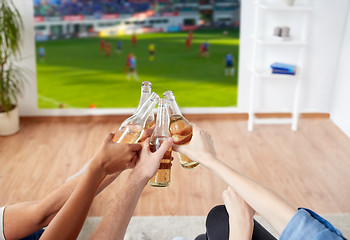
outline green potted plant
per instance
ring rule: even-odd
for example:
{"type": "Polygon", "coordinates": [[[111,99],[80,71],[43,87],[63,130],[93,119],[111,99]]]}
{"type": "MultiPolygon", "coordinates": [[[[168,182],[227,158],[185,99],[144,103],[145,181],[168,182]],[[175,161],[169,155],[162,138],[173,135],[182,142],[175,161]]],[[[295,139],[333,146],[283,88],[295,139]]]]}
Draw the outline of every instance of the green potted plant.
{"type": "Polygon", "coordinates": [[[19,129],[19,119],[17,101],[17,97],[21,92],[23,88],[25,78],[22,69],[15,64],[15,61],[19,59],[20,55],[20,43],[22,35],[23,25],[22,18],[12,0],[0,0],[0,136],[15,134],[19,129]]]}

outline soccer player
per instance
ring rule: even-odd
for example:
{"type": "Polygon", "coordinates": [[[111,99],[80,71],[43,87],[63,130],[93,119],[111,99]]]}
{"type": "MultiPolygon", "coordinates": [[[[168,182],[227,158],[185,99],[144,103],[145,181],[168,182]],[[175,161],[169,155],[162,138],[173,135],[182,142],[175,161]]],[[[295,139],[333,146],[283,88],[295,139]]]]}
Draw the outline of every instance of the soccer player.
{"type": "Polygon", "coordinates": [[[137,37],[135,33],[133,33],[132,38],[132,45],[135,46],[137,45],[137,37]]]}
{"type": "Polygon", "coordinates": [[[111,45],[109,41],[106,45],[105,50],[105,56],[108,57],[109,57],[111,50],[111,45]]]}
{"type": "Polygon", "coordinates": [[[127,56],[126,63],[125,67],[124,72],[127,73],[130,67],[130,60],[132,56],[132,53],[129,53],[127,56]]]}
{"type": "Polygon", "coordinates": [[[154,43],[151,43],[149,46],[149,55],[150,53],[149,59],[150,61],[154,61],[155,50],[155,46],[154,43]]]}
{"type": "Polygon", "coordinates": [[[41,62],[44,62],[45,58],[45,50],[43,46],[41,45],[38,49],[38,54],[41,62]]]}
{"type": "Polygon", "coordinates": [[[186,42],[186,47],[187,49],[191,47],[192,39],[193,38],[187,37],[186,42]]]}
{"type": "Polygon", "coordinates": [[[116,46],[116,53],[119,55],[122,51],[122,41],[120,40],[118,40],[116,46]]]}
{"type": "Polygon", "coordinates": [[[206,40],[203,45],[204,49],[204,55],[207,57],[209,57],[209,44],[207,40],[206,40]]]}
{"type": "Polygon", "coordinates": [[[100,50],[103,51],[105,50],[105,42],[102,38],[100,41],[100,50]]]}
{"type": "Polygon", "coordinates": [[[132,77],[137,81],[138,81],[138,78],[136,70],[136,58],[132,53],[129,60],[129,72],[127,76],[127,79],[131,79],[129,78],[132,77]]]}
{"type": "Polygon", "coordinates": [[[204,43],[202,44],[200,44],[200,54],[199,54],[201,58],[205,53],[205,48],[204,43]]]}
{"type": "Polygon", "coordinates": [[[234,74],[234,58],[232,54],[231,53],[227,53],[229,54],[226,54],[225,59],[225,64],[226,66],[225,71],[225,75],[228,76],[230,74],[232,77],[234,74]]]}

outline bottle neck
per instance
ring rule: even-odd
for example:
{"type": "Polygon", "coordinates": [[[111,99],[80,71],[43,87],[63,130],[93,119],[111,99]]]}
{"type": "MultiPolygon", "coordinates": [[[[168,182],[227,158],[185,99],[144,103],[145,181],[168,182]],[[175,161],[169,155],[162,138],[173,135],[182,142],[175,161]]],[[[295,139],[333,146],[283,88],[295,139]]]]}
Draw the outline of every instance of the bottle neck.
{"type": "Polygon", "coordinates": [[[171,98],[173,99],[168,100],[167,105],[168,103],[169,116],[178,115],[182,116],[181,112],[175,100],[175,98],[171,98]]]}
{"type": "Polygon", "coordinates": [[[151,94],[151,90],[149,90],[151,89],[147,90],[143,88],[141,88],[141,94],[139,104],[137,108],[138,109],[145,103],[150,96],[151,94]]]}
{"type": "Polygon", "coordinates": [[[145,124],[148,117],[149,117],[158,101],[159,97],[156,93],[152,93],[151,95],[146,101],[134,114],[131,118],[133,123],[136,124],[142,125],[144,127],[145,124]]]}

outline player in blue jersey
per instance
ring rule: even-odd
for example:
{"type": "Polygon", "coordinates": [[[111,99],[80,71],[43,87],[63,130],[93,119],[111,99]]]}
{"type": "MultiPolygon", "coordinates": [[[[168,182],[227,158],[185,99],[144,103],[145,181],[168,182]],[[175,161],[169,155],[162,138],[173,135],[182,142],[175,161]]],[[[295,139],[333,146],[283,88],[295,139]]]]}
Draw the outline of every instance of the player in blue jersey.
{"type": "Polygon", "coordinates": [[[229,54],[226,54],[225,59],[225,63],[226,67],[225,70],[225,75],[228,76],[229,76],[229,73],[232,77],[234,74],[234,69],[235,71],[234,64],[234,58],[232,54],[231,53],[227,53],[229,54]]]}
{"type": "Polygon", "coordinates": [[[118,40],[116,46],[116,53],[119,55],[122,51],[122,41],[120,40],[118,40]]]}
{"type": "Polygon", "coordinates": [[[204,56],[209,57],[209,44],[207,40],[203,43],[204,56]]]}
{"type": "Polygon", "coordinates": [[[127,79],[131,79],[129,78],[132,77],[137,81],[138,81],[138,78],[136,70],[136,59],[135,55],[131,54],[130,55],[129,59],[128,57],[129,72],[127,76],[127,79]]]}
{"type": "Polygon", "coordinates": [[[45,59],[45,50],[43,46],[41,45],[38,49],[38,54],[41,62],[43,62],[45,59]]]}

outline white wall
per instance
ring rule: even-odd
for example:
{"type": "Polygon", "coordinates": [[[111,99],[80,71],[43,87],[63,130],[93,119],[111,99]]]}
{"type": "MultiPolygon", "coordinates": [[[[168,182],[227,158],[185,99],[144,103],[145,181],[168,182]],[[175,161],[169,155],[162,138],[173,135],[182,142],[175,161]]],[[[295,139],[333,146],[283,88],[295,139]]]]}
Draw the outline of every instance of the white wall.
{"type": "Polygon", "coordinates": [[[337,63],[338,65],[338,69],[335,81],[335,85],[333,90],[333,94],[331,110],[331,118],[335,124],[337,124],[350,138],[350,70],[349,66],[350,62],[350,3],[348,9],[346,25],[344,28],[344,34],[343,41],[341,46],[339,59],[337,63]]]}
{"type": "MultiPolygon", "coordinates": [[[[342,40],[342,34],[346,20],[346,12],[348,0],[338,0],[334,1],[324,0],[314,0],[314,9],[311,15],[311,19],[310,42],[308,48],[308,68],[306,77],[303,81],[301,101],[300,108],[302,112],[330,112],[332,93],[333,86],[336,73],[339,53],[342,40]]],[[[24,96],[20,100],[20,115],[66,115],[118,113],[132,112],[132,109],[121,110],[115,109],[97,109],[77,110],[73,109],[41,110],[37,109],[37,100],[36,96],[37,86],[36,77],[33,14],[33,0],[14,0],[23,16],[25,24],[25,40],[23,44],[23,61],[20,63],[30,70],[31,74],[30,79],[25,89],[24,96]]],[[[238,108],[226,110],[224,109],[187,110],[186,112],[192,111],[201,112],[205,111],[214,112],[247,112],[249,104],[250,72],[246,69],[252,62],[252,37],[254,26],[254,0],[246,0],[241,2],[241,38],[239,66],[239,91],[238,108]]],[[[274,104],[281,111],[291,111],[288,107],[292,97],[292,94],[282,94],[280,99],[276,101],[275,94],[265,94],[263,98],[264,109],[269,109],[269,104],[274,104]]]]}
{"type": "Polygon", "coordinates": [[[33,1],[13,0],[22,15],[23,20],[25,29],[24,30],[24,35],[23,39],[21,53],[22,51],[22,61],[19,62],[19,65],[24,66],[24,67],[28,73],[28,81],[25,87],[23,96],[19,100],[19,105],[20,115],[30,115],[30,112],[34,110],[37,105],[36,94],[37,89],[36,72],[35,48],[34,41],[34,30],[33,1]]]}
{"type": "MultiPolygon", "coordinates": [[[[307,50],[306,60],[307,68],[304,75],[305,77],[302,81],[302,86],[300,106],[301,112],[330,112],[330,106],[332,95],[332,87],[334,83],[337,67],[337,62],[343,35],[343,31],[346,18],[348,0],[338,0],[334,1],[324,0],[314,0],[312,4],[314,8],[310,15],[310,27],[307,50]]],[[[254,0],[242,1],[240,54],[239,85],[239,93],[238,106],[240,111],[248,112],[249,100],[250,78],[251,74],[246,67],[252,65],[252,50],[253,42],[252,37],[254,33],[254,0]]],[[[263,89],[261,103],[258,110],[269,111],[282,111],[291,112],[292,100],[293,96],[290,89],[293,87],[290,83],[274,83],[272,81],[262,84],[263,89]],[[280,85],[284,85],[284,88],[270,90],[271,84],[280,85]]],[[[269,54],[274,50],[277,56],[279,51],[285,51],[288,47],[273,49],[273,47],[269,47],[269,54]]],[[[296,0],[296,5],[306,1],[296,0]]],[[[291,28],[291,36],[295,29],[291,28]]],[[[262,24],[269,24],[267,21],[262,24]]],[[[272,32],[272,29],[268,30],[272,32]]]]}

